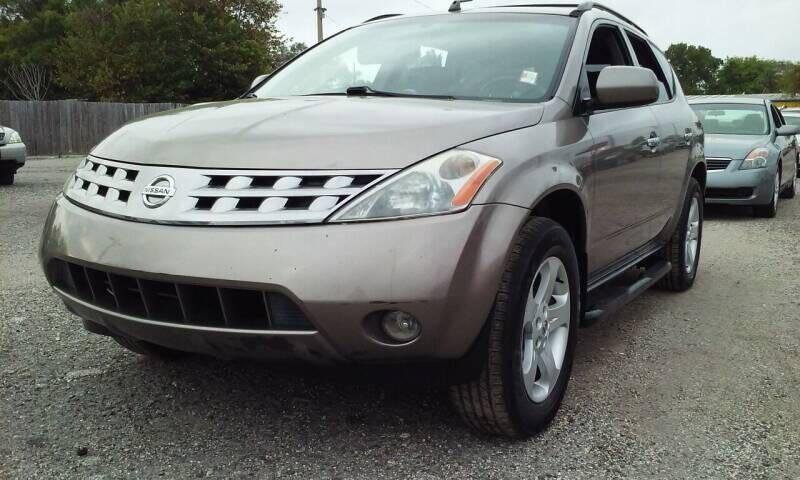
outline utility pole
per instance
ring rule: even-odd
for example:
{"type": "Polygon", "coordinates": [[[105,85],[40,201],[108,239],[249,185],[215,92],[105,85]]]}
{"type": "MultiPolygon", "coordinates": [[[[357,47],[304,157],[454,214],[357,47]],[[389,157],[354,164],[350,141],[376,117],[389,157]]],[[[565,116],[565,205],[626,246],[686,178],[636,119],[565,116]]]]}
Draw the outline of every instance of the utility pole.
{"type": "Polygon", "coordinates": [[[317,7],[315,10],[317,14],[317,22],[318,42],[322,42],[324,40],[323,27],[323,20],[325,15],[326,9],[322,5],[322,0],[317,0],[317,7]]]}

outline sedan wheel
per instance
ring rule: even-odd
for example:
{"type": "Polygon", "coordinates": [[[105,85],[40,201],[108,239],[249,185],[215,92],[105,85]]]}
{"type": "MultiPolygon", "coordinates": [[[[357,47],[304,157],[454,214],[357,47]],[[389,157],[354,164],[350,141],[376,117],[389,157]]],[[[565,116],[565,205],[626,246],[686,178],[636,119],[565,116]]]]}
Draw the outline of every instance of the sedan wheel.
{"type": "Polygon", "coordinates": [[[781,185],[780,180],[780,171],[775,176],[771,203],[767,205],[754,207],[754,213],[756,217],[773,218],[777,216],[778,206],[780,195],[780,189],[781,185]]]}

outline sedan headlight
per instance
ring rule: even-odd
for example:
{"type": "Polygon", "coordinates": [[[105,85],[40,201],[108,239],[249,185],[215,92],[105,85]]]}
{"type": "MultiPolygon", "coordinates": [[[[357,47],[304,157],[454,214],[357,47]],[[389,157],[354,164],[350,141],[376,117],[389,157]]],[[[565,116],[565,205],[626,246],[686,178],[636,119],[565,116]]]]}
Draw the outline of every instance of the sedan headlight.
{"type": "Polygon", "coordinates": [[[765,148],[758,148],[753,151],[748,155],[740,166],[740,170],[758,169],[767,167],[769,154],[769,150],[765,148]]]}
{"type": "Polygon", "coordinates": [[[375,186],[364,195],[345,206],[343,210],[332,217],[331,221],[355,221],[424,216],[458,212],[468,208],[482,186],[491,175],[503,162],[498,159],[467,150],[452,150],[436,156],[415,165],[395,175],[382,183],[375,186]]]}
{"type": "Polygon", "coordinates": [[[22,141],[21,137],[18,132],[15,131],[10,129],[5,129],[6,135],[6,140],[7,144],[15,144],[22,143],[22,141]]]}

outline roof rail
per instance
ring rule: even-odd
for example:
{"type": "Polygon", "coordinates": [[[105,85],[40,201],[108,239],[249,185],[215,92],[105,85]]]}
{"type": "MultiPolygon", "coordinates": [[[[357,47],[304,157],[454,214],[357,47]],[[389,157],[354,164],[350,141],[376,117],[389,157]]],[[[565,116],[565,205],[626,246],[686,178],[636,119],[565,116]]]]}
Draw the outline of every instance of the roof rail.
{"type": "Polygon", "coordinates": [[[399,16],[401,16],[404,14],[395,13],[397,14],[385,14],[374,17],[367,20],[362,23],[369,23],[375,21],[391,18],[399,16]]]}
{"type": "Polygon", "coordinates": [[[575,8],[569,15],[575,17],[579,17],[584,13],[596,9],[604,11],[611,14],[628,23],[637,29],[642,33],[647,35],[647,32],[642,28],[631,20],[618,12],[600,3],[592,1],[586,1],[579,4],[555,4],[551,3],[533,4],[511,5],[505,5],[497,8],[506,7],[540,7],[563,8],[575,8]]]}

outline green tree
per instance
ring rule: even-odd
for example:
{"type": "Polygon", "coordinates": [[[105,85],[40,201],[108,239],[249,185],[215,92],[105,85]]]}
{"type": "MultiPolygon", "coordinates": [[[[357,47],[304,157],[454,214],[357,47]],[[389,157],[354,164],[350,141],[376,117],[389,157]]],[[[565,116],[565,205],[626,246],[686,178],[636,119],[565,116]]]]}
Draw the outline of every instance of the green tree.
{"type": "Polygon", "coordinates": [[[296,42],[290,39],[281,44],[278,50],[275,60],[275,67],[277,68],[283,65],[304,51],[308,48],[306,44],[301,42],[296,42]]]}
{"type": "MultiPolygon", "coordinates": [[[[8,72],[24,65],[32,65],[42,69],[48,76],[52,76],[56,61],[55,51],[59,41],[63,38],[67,16],[70,10],[81,3],[67,0],[0,0],[0,76],[8,77],[8,72]]],[[[7,88],[7,82],[0,82],[0,98],[12,98],[15,96],[7,88]]],[[[64,91],[56,86],[50,89],[49,98],[65,95],[64,91]]]]}
{"type": "Polygon", "coordinates": [[[780,89],[779,81],[781,74],[789,65],[785,62],[763,59],[754,56],[750,57],[731,57],[726,60],[718,75],[719,93],[724,94],[748,94],[777,93],[780,89]]]}
{"type": "Polygon", "coordinates": [[[780,83],[781,92],[790,95],[800,95],[800,63],[793,63],[795,64],[788,65],[781,76],[780,83]]]}
{"type": "Polygon", "coordinates": [[[710,49],[700,46],[689,45],[685,43],[678,43],[670,46],[665,53],[676,73],[686,94],[691,95],[712,94],[716,89],[716,79],[717,73],[723,63],[721,59],[714,57],[710,49]]]}
{"type": "Polygon", "coordinates": [[[283,39],[274,26],[280,7],[276,0],[129,0],[122,3],[102,2],[93,7],[77,10],[69,15],[65,37],[57,50],[57,81],[70,91],[83,98],[113,101],[165,101],[192,102],[233,98],[245,91],[254,77],[275,67],[283,39]]]}

